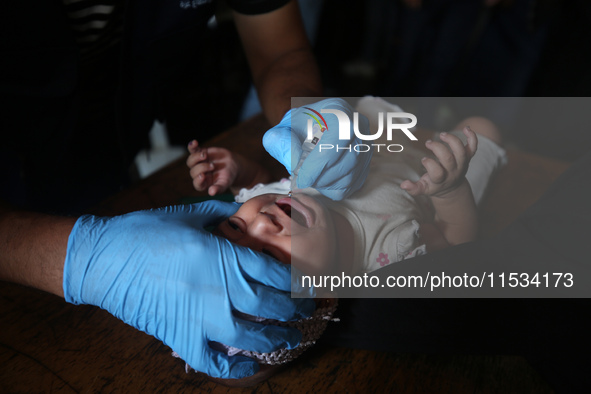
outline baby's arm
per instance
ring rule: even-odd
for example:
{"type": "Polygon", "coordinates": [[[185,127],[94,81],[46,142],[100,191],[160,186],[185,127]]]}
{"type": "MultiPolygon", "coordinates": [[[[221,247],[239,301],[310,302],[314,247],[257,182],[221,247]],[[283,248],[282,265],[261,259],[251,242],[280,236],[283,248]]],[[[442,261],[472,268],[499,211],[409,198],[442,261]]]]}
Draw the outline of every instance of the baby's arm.
{"type": "Polygon", "coordinates": [[[190,174],[193,180],[193,184],[196,190],[201,191],[207,190],[208,194],[212,196],[223,192],[229,188],[235,195],[242,188],[250,188],[259,183],[264,183],[269,182],[270,178],[268,171],[258,164],[236,153],[234,153],[224,148],[214,147],[204,148],[200,147],[197,141],[194,140],[189,143],[188,148],[190,154],[186,162],[187,166],[190,168],[190,174]]]}
{"type": "Polygon", "coordinates": [[[416,183],[406,180],[400,186],[413,196],[424,194],[430,196],[435,210],[435,219],[432,225],[426,224],[421,226],[421,234],[430,250],[437,249],[450,245],[456,245],[476,239],[478,226],[477,219],[477,210],[470,186],[465,176],[470,161],[477,149],[477,135],[468,127],[464,127],[463,132],[467,139],[466,147],[459,138],[447,133],[440,133],[440,139],[448,145],[439,142],[427,141],[426,147],[434,153],[438,161],[428,158],[423,158],[422,161],[427,171],[416,183]]]}

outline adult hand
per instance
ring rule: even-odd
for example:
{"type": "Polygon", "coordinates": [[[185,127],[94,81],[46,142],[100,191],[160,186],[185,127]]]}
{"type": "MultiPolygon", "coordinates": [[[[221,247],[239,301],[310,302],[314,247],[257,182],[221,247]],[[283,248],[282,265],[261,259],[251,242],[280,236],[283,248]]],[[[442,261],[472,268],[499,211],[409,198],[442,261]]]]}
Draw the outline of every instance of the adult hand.
{"type": "Polygon", "coordinates": [[[260,352],[269,352],[282,348],[295,348],[302,336],[298,330],[271,325],[265,326],[234,317],[233,310],[251,315],[284,321],[310,316],[314,308],[312,299],[290,299],[290,267],[249,249],[236,246],[203,230],[205,226],[218,222],[235,213],[238,204],[210,201],[200,204],[177,206],[137,212],[115,217],[82,216],[76,223],[69,237],[64,270],[64,293],[66,301],[76,304],[89,304],[99,306],[125,322],[157,338],[170,347],[193,368],[214,377],[231,378],[242,378],[258,372],[258,364],[249,358],[237,356],[230,357],[209,347],[209,342],[214,341],[238,348],[260,352]]]}
{"type": "MultiPolygon", "coordinates": [[[[353,133],[354,121],[353,109],[345,100],[333,98],[320,101],[310,105],[293,109],[287,112],[280,123],[266,132],[263,139],[263,144],[266,150],[292,174],[302,155],[302,145],[307,135],[307,127],[308,119],[313,119],[309,114],[317,118],[324,124],[317,114],[322,116],[326,122],[327,129],[323,134],[320,144],[333,147],[320,152],[318,144],[305,160],[297,175],[297,187],[301,189],[312,187],[333,200],[341,200],[361,188],[367,175],[372,155],[371,151],[367,152],[358,152],[352,147],[363,142],[353,133]],[[322,110],[337,110],[346,114],[349,119],[349,139],[339,140],[339,120],[335,114],[324,112],[322,110]]],[[[359,113],[359,131],[364,134],[369,134],[369,120],[359,113]]]]}

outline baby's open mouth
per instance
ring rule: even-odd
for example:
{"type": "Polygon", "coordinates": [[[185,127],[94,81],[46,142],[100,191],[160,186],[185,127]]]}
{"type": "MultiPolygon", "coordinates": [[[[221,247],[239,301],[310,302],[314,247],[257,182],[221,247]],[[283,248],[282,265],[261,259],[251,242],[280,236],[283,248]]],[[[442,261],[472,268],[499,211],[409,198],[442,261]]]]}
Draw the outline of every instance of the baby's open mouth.
{"type": "Polygon", "coordinates": [[[294,204],[294,202],[291,198],[287,197],[276,201],[276,205],[287,215],[294,221],[301,226],[305,227],[309,227],[308,220],[305,213],[298,211],[299,204],[294,204]]]}

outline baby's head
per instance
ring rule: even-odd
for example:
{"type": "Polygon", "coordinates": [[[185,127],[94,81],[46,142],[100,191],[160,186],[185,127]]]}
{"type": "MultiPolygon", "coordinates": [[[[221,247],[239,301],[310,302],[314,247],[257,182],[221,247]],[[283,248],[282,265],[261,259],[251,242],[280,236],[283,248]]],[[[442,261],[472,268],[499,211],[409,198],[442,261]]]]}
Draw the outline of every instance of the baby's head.
{"type": "MultiPolygon", "coordinates": [[[[266,194],[254,197],[242,204],[237,212],[216,227],[213,233],[235,243],[269,255],[285,264],[292,264],[306,274],[313,275],[327,273],[331,268],[332,261],[335,255],[336,234],[331,214],[319,201],[307,195],[299,194],[291,197],[278,194],[266,194]]],[[[258,383],[266,379],[277,370],[275,367],[293,360],[315,343],[326,327],[336,308],[336,299],[316,299],[317,308],[310,318],[287,322],[272,321],[238,313],[237,317],[247,320],[298,328],[302,333],[302,340],[299,346],[292,350],[281,349],[271,353],[257,353],[234,348],[218,343],[209,344],[215,349],[230,355],[239,355],[253,358],[262,364],[261,371],[251,377],[235,381],[214,379],[217,382],[230,386],[247,387],[258,383]]]]}
{"type": "Polygon", "coordinates": [[[305,273],[310,275],[327,273],[331,268],[336,246],[336,233],[331,215],[325,206],[312,197],[304,194],[289,196],[277,194],[265,194],[252,198],[244,203],[235,214],[217,226],[214,233],[235,243],[269,255],[286,264],[292,264],[305,273]]]}

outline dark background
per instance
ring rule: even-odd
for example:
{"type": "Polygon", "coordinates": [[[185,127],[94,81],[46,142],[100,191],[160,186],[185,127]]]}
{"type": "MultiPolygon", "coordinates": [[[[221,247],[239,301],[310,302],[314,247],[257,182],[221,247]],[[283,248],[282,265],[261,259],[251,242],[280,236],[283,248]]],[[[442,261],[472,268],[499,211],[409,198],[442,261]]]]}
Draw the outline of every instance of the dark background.
{"type": "MultiPolygon", "coordinates": [[[[421,7],[410,7],[407,0],[329,0],[314,2],[323,6],[317,18],[305,13],[305,22],[316,22],[317,30],[312,39],[327,96],[355,97],[369,95],[398,98],[403,97],[582,97],[577,109],[566,101],[543,111],[527,102],[512,112],[492,103],[488,112],[474,113],[473,108],[453,108],[447,120],[452,123],[471,115],[487,116],[497,123],[508,146],[571,162],[591,148],[591,134],[586,131],[586,107],[591,105],[590,51],[586,49],[591,36],[591,3],[583,0],[501,0],[495,7],[485,7],[482,0],[423,0],[421,7]]],[[[58,114],[53,123],[62,121],[57,109],[70,104],[27,97],[29,104],[20,105],[14,99],[3,117],[9,124],[2,129],[9,142],[0,145],[0,194],[11,203],[31,209],[76,215],[138,179],[131,164],[137,150],[149,147],[148,132],[153,114],[165,122],[172,144],[184,146],[193,139],[203,142],[241,121],[241,110],[251,83],[248,67],[229,10],[221,6],[217,12],[217,27],[204,28],[183,36],[194,51],[187,51],[182,40],[176,45],[166,40],[153,54],[145,61],[137,61],[143,78],[153,76],[162,87],[157,100],[141,93],[146,84],[138,82],[132,98],[119,96],[117,82],[134,80],[122,74],[117,59],[124,51],[115,46],[100,55],[99,60],[80,68],[76,90],[80,92],[79,119],[68,145],[63,143],[67,136],[52,136],[47,132],[68,133],[69,128],[46,123],[45,115],[58,114]],[[118,114],[129,114],[129,127],[117,124],[118,114]],[[180,61],[168,61],[167,49],[180,56],[180,61]]],[[[45,32],[44,24],[55,20],[38,9],[36,15],[26,11],[32,25],[45,32]]],[[[419,127],[443,130],[453,125],[424,122],[421,115],[419,127]]],[[[28,28],[9,18],[13,28],[30,34],[28,28]]],[[[41,59],[27,63],[34,72],[44,63],[41,59]]],[[[59,86],[68,86],[67,81],[59,81],[59,86]]],[[[36,75],[25,69],[24,75],[36,75]]]]}
{"type": "MultiPolygon", "coordinates": [[[[400,1],[379,1],[326,0],[322,8],[314,49],[321,70],[326,96],[441,97],[453,96],[474,97],[591,97],[591,52],[587,49],[591,38],[591,3],[583,0],[565,1],[550,0],[528,1],[503,1],[494,8],[482,7],[479,1],[425,0],[421,8],[409,8],[400,1]]],[[[184,145],[198,134],[199,138],[222,131],[237,122],[245,95],[251,83],[246,62],[232,21],[223,9],[218,14],[218,26],[209,32],[211,39],[203,41],[201,70],[185,92],[179,92],[176,103],[170,103],[180,109],[191,107],[168,122],[173,142],[184,145]]],[[[580,128],[570,128],[563,121],[558,126],[547,120],[537,120],[537,127],[502,130],[507,141],[524,150],[569,161],[575,160],[591,147],[591,134],[580,128]]],[[[585,116],[579,112],[570,113],[567,108],[557,108],[565,114],[559,118],[585,116]]],[[[531,122],[539,115],[524,108],[527,117],[531,122]]]]}

